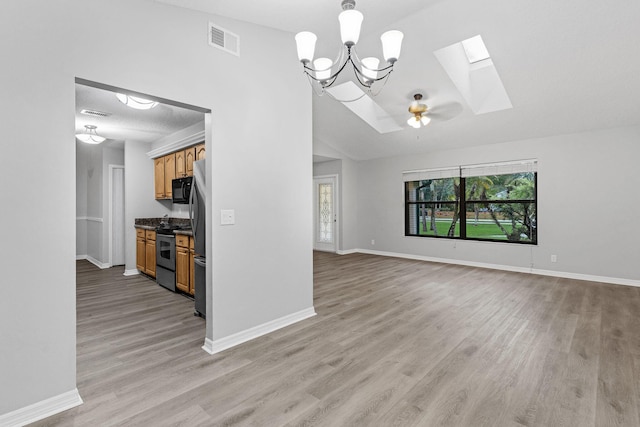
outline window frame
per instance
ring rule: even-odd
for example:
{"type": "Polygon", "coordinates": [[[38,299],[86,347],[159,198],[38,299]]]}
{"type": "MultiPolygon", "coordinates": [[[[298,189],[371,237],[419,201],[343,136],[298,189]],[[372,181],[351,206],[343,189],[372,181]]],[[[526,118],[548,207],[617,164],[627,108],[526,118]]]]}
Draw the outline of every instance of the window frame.
{"type": "MultiPolygon", "coordinates": [[[[462,176],[458,177],[438,178],[432,179],[454,179],[459,178],[460,181],[459,186],[460,198],[459,202],[452,201],[410,201],[409,192],[406,185],[410,182],[419,182],[423,180],[411,180],[403,182],[405,221],[405,237],[418,237],[476,241],[530,245],[538,245],[538,198],[538,176],[537,171],[532,171],[533,175],[534,188],[533,199],[495,200],[467,200],[466,189],[466,177],[462,176]],[[466,212],[467,204],[474,204],[472,203],[495,204],[532,204],[535,211],[535,230],[533,234],[533,238],[529,241],[501,239],[496,239],[473,237],[467,237],[467,223],[466,212]],[[458,217],[459,229],[459,236],[416,234],[410,234],[410,206],[442,204],[454,204],[459,203],[459,213],[458,217]]],[[[485,176],[508,175],[508,174],[481,175],[476,176],[485,176]]],[[[418,231],[420,226],[418,223],[418,231]]]]}

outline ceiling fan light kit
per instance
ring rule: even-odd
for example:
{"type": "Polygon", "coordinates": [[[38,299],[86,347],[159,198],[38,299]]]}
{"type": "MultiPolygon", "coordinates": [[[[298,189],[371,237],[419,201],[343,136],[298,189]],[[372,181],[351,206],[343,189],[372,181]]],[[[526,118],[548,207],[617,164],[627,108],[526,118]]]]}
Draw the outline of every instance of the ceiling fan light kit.
{"type": "Polygon", "coordinates": [[[81,141],[85,143],[92,144],[99,144],[103,142],[107,138],[97,135],[96,130],[98,126],[91,125],[85,125],[85,133],[76,134],[76,138],[81,141]]]}
{"type": "Polygon", "coordinates": [[[315,46],[318,37],[313,33],[306,30],[295,35],[298,57],[311,84],[319,95],[325,94],[325,89],[333,85],[341,72],[350,64],[354,71],[356,81],[370,93],[373,85],[388,78],[400,54],[403,36],[402,32],[395,30],[385,32],[381,37],[384,58],[388,65],[379,68],[380,59],[373,57],[359,59],[354,46],[358,43],[363,16],[361,12],[355,10],[355,0],[342,0],[342,11],[338,18],[340,25],[340,32],[343,45],[335,62],[328,58],[318,58],[314,60],[315,46]]]}
{"type": "Polygon", "coordinates": [[[431,119],[427,116],[428,108],[427,104],[419,103],[422,98],[422,94],[415,94],[414,99],[407,110],[414,115],[407,120],[407,124],[417,129],[430,123],[431,119]]]}

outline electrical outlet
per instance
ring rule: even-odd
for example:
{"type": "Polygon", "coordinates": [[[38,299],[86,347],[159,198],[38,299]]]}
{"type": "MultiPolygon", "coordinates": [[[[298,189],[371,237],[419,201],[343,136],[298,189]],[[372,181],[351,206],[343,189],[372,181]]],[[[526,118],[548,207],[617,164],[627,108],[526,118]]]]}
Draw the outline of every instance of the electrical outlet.
{"type": "Polygon", "coordinates": [[[235,224],[235,212],[232,208],[231,210],[221,210],[221,225],[231,225],[235,224]]]}
{"type": "Polygon", "coordinates": [[[373,238],[371,241],[371,245],[375,245],[375,241],[373,238]]]}
{"type": "Polygon", "coordinates": [[[556,263],[557,261],[557,255],[553,254],[555,255],[551,255],[551,261],[552,263],[556,263]]]}

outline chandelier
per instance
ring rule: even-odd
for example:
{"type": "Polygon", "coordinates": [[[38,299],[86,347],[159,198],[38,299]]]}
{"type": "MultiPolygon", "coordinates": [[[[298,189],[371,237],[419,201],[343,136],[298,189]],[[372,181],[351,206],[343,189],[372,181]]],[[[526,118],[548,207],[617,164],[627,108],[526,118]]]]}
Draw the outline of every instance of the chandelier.
{"type": "Polygon", "coordinates": [[[85,125],[85,132],[83,133],[76,134],[76,138],[83,142],[91,144],[99,144],[107,138],[97,135],[96,131],[97,127],[93,125],[85,125]]]}
{"type": "Polygon", "coordinates": [[[396,30],[387,31],[381,35],[383,55],[387,65],[380,68],[380,60],[375,57],[358,58],[355,47],[359,38],[361,25],[363,20],[363,14],[355,9],[355,0],[342,0],[342,11],[339,15],[340,31],[343,46],[340,50],[338,57],[335,61],[325,57],[313,59],[317,37],[313,32],[304,31],[295,35],[298,57],[311,84],[319,95],[325,94],[325,89],[333,85],[342,71],[350,64],[354,72],[357,82],[371,94],[377,95],[371,91],[373,86],[377,81],[385,83],[400,55],[403,33],[396,30]]]}

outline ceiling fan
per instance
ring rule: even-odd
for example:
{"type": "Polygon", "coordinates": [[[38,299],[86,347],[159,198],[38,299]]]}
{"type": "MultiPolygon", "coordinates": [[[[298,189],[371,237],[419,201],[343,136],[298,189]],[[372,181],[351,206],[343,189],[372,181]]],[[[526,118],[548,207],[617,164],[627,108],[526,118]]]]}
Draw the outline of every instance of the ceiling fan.
{"type": "Polygon", "coordinates": [[[413,115],[407,120],[407,124],[417,129],[427,125],[434,119],[441,121],[449,120],[460,114],[463,108],[461,104],[456,102],[439,105],[432,108],[422,102],[423,96],[420,92],[413,95],[413,100],[409,106],[408,111],[413,115]]]}
{"type": "Polygon", "coordinates": [[[415,128],[428,125],[431,120],[431,118],[427,116],[428,109],[427,105],[420,102],[423,96],[419,93],[413,94],[414,100],[409,106],[408,110],[413,116],[407,120],[407,124],[415,128]]]}

